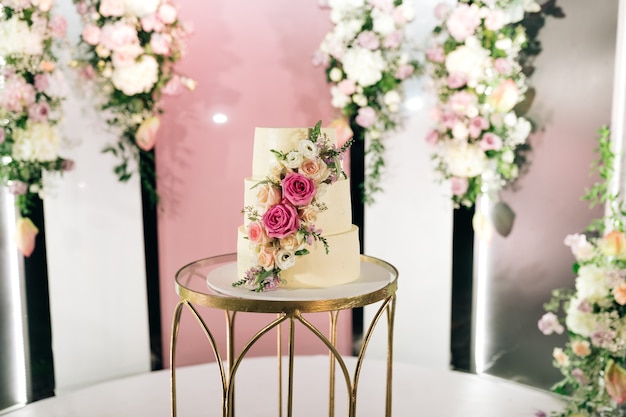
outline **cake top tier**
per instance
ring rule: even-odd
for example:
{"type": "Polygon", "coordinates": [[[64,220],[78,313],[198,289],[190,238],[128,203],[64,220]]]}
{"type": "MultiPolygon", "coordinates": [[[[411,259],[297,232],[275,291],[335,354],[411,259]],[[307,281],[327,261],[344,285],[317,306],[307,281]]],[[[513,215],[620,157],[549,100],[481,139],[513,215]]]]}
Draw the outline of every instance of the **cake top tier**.
{"type": "MultiPolygon", "coordinates": [[[[265,178],[270,171],[271,164],[275,161],[275,156],[271,151],[273,150],[285,153],[297,149],[300,141],[309,138],[310,128],[263,128],[257,127],[255,131],[253,153],[252,174],[253,178],[260,179],[265,178]]],[[[337,143],[335,129],[329,128],[321,128],[321,134],[327,136],[330,143],[336,145],[337,143]]]]}

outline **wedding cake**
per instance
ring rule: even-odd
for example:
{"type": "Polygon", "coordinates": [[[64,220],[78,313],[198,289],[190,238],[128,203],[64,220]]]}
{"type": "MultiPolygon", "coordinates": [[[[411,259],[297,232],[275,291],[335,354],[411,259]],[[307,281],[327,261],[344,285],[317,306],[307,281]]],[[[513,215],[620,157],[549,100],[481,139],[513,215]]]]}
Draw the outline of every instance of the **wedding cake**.
{"type": "Polygon", "coordinates": [[[341,167],[341,159],[349,144],[337,149],[335,129],[322,129],[319,122],[314,128],[256,128],[254,137],[252,177],[244,179],[244,223],[238,228],[237,247],[237,266],[238,280],[232,285],[246,287],[258,292],[273,288],[320,288],[341,285],[356,280],[360,274],[360,256],[358,228],[351,223],[351,201],[349,180],[341,167]]]}

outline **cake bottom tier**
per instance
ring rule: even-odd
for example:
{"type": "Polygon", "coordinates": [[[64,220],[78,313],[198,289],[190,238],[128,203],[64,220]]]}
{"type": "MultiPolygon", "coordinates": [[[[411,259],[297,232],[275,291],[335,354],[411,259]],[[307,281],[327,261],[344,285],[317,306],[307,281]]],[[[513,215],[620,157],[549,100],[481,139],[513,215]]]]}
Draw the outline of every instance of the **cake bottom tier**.
{"type": "MultiPolygon", "coordinates": [[[[324,245],[320,242],[316,242],[312,245],[307,247],[310,253],[298,257],[294,266],[287,270],[281,271],[281,277],[284,281],[283,288],[311,288],[330,287],[344,284],[354,281],[360,277],[360,251],[358,231],[358,226],[352,225],[349,231],[332,235],[326,236],[329,247],[329,254],[325,252],[324,245]]],[[[247,270],[253,266],[254,258],[249,242],[246,238],[244,226],[240,226],[238,231],[237,254],[237,265],[238,279],[243,278],[247,270]]]]}

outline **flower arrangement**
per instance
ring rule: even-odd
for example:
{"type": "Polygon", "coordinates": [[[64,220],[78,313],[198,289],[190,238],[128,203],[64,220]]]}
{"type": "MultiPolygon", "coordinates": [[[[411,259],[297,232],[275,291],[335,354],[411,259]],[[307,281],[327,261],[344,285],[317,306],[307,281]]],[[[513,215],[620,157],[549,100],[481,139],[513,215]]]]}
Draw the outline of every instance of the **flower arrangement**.
{"type": "Polygon", "coordinates": [[[528,40],[521,22],[525,12],[540,12],[540,6],[533,1],[513,2],[506,0],[461,0],[452,7],[442,3],[436,7],[435,14],[440,22],[434,29],[432,45],[426,51],[428,70],[437,95],[437,103],[433,113],[435,127],[427,134],[426,141],[434,147],[433,158],[436,169],[442,180],[449,180],[453,202],[457,207],[474,205],[478,196],[486,192],[496,192],[518,176],[522,159],[517,151],[527,140],[532,128],[530,121],[516,113],[515,106],[524,100],[527,84],[517,57],[528,40]]]}
{"type": "Polygon", "coordinates": [[[384,166],[384,133],[399,128],[401,120],[400,108],[403,100],[403,82],[418,72],[419,66],[417,61],[409,56],[410,48],[405,37],[405,26],[415,18],[414,8],[404,0],[328,0],[324,5],[330,7],[330,18],[334,26],[324,38],[314,56],[313,65],[325,67],[327,81],[331,84],[332,106],[340,110],[359,139],[368,139],[366,177],[363,187],[364,202],[372,202],[374,193],[381,192],[380,181],[384,166]]]}
{"type": "Polygon", "coordinates": [[[0,184],[6,185],[13,195],[20,214],[16,228],[16,240],[19,250],[28,258],[33,252],[38,228],[28,216],[37,200],[44,197],[46,190],[43,173],[59,173],[71,169],[73,162],[60,156],[62,142],[57,126],[62,117],[61,104],[64,99],[57,62],[53,49],[61,43],[65,36],[66,22],[62,16],[52,16],[53,0],[7,0],[0,4],[0,89],[0,184]]]}
{"type": "Polygon", "coordinates": [[[337,148],[320,129],[320,121],[309,132],[309,136],[300,140],[297,148],[287,152],[272,150],[276,160],[268,177],[254,186],[257,190],[257,205],[244,207],[243,212],[248,221],[246,228],[247,234],[256,262],[246,273],[244,278],[234,283],[233,286],[246,286],[255,291],[260,292],[277,287],[281,282],[281,271],[291,268],[296,263],[296,257],[308,254],[307,245],[312,245],[316,240],[324,244],[327,254],[329,249],[328,244],[322,233],[315,225],[318,213],[328,208],[319,199],[327,188],[341,177],[347,178],[341,166],[341,159],[346,150],[350,147],[352,140],[345,143],[341,148],[337,148]]]}
{"type": "Polygon", "coordinates": [[[598,202],[606,202],[610,209],[608,214],[591,225],[588,234],[572,234],[567,236],[564,242],[571,250],[576,260],[573,268],[576,275],[575,289],[559,289],[553,291],[551,300],[545,304],[546,312],[538,322],[538,326],[543,335],[562,334],[567,329],[569,339],[564,348],[555,347],[553,351],[554,364],[565,377],[552,388],[558,393],[570,396],[570,400],[563,412],[557,415],[562,417],[587,416],[622,416],[618,405],[626,402],[626,316],[626,239],[624,223],[626,212],[616,196],[607,187],[613,175],[612,163],[615,156],[610,149],[609,130],[604,128],[600,131],[599,146],[602,161],[593,167],[598,170],[602,181],[586,192],[584,199],[591,201],[592,206],[598,202]],[[558,317],[562,311],[565,317],[558,317]]]}
{"type": "Polygon", "coordinates": [[[103,152],[112,154],[121,160],[114,170],[120,181],[126,181],[131,178],[134,169],[129,166],[130,161],[137,162],[143,186],[152,196],[156,196],[156,189],[152,150],[155,145],[160,122],[162,95],[177,95],[185,89],[193,90],[196,82],[176,72],[174,66],[183,56],[188,28],[179,20],[177,7],[169,0],[74,0],[84,25],[74,64],[85,78],[95,80],[96,85],[105,97],[99,108],[109,111],[108,124],[122,131],[117,144],[105,147],[103,152]]]}

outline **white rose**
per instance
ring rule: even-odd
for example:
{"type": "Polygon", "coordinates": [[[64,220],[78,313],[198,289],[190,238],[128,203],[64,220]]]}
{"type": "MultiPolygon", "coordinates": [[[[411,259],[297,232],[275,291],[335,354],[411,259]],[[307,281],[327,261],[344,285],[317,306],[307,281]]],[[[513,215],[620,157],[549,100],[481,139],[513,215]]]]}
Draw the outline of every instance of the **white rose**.
{"type": "Polygon", "coordinates": [[[457,177],[474,177],[483,173],[486,169],[487,161],[485,154],[479,146],[465,143],[466,142],[449,141],[444,147],[444,160],[448,167],[450,174],[457,177]]]}
{"type": "Polygon", "coordinates": [[[111,79],[114,86],[125,94],[131,96],[136,94],[149,92],[158,80],[158,63],[154,57],[147,55],[142,55],[134,64],[128,65],[114,69],[111,79]]]}
{"type": "Polygon", "coordinates": [[[392,15],[384,12],[379,9],[374,9],[372,12],[373,26],[373,30],[383,36],[389,35],[391,33],[395,30],[395,24],[394,19],[392,15]]]}
{"type": "Polygon", "coordinates": [[[386,66],[385,60],[379,50],[372,51],[362,48],[349,48],[344,55],[344,70],[348,78],[354,81],[364,87],[370,86],[375,84],[382,79],[382,72],[386,66]]]}
{"type": "Polygon", "coordinates": [[[579,268],[576,280],[576,287],[579,297],[587,299],[593,303],[600,302],[605,298],[610,295],[611,285],[611,281],[605,269],[594,265],[584,265],[579,268]]]}
{"type": "Polygon", "coordinates": [[[160,3],[160,0],[124,0],[126,13],[140,18],[146,15],[156,12],[158,7],[160,3]]]}
{"type": "Polygon", "coordinates": [[[54,128],[46,123],[33,123],[27,125],[26,129],[17,129],[13,135],[14,142],[12,150],[12,155],[15,160],[36,161],[44,162],[57,160],[60,146],[60,140],[54,128]]]}
{"type": "Polygon", "coordinates": [[[462,45],[447,55],[445,62],[446,69],[452,74],[461,74],[465,76],[469,83],[471,82],[475,84],[483,78],[486,65],[486,61],[489,55],[489,52],[481,47],[470,47],[466,45],[462,45]]]}

